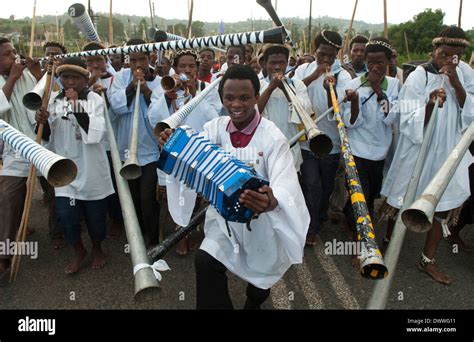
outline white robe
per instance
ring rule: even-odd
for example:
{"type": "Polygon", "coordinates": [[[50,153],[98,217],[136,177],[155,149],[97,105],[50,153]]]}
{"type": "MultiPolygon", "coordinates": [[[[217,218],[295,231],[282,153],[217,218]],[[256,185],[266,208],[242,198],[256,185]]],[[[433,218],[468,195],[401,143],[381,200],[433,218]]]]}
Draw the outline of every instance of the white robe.
{"type": "MultiPolygon", "coordinates": [[[[206,124],[204,134],[213,142],[238,156],[247,156],[245,162],[254,166],[258,174],[268,179],[274,194],[279,203],[278,207],[273,211],[261,214],[258,219],[252,220],[250,224],[252,231],[248,231],[245,224],[228,221],[232,236],[229,237],[224,219],[212,206],[206,211],[205,236],[200,248],[224,264],[228,270],[259,288],[268,289],[279,280],[292,264],[301,263],[306,235],[310,220],[293,163],[287,140],[276,126],[269,120],[262,118],[249,145],[242,149],[233,148],[230,139],[230,135],[226,130],[230,117],[219,117],[206,124]]],[[[186,203],[182,206],[171,202],[168,196],[170,212],[174,220],[181,220],[183,225],[188,224],[194,203],[186,203]]],[[[173,177],[167,176],[167,194],[179,192],[179,184],[173,177]]]]}
{"type": "MultiPolygon", "coordinates": [[[[425,108],[429,95],[433,90],[441,87],[443,75],[427,73],[422,66],[418,66],[416,70],[411,73],[401,90],[399,97],[400,101],[400,135],[393,161],[383,185],[381,193],[387,197],[387,202],[396,208],[400,208],[422,143],[424,130],[425,108]]],[[[446,102],[439,110],[427,156],[416,192],[416,198],[420,195],[435,175],[461,138],[462,134],[474,119],[474,79],[467,69],[457,67],[457,72],[466,92],[466,100],[463,108],[459,107],[454,90],[446,77],[444,85],[447,96],[446,102]]],[[[472,155],[467,151],[437,206],[435,211],[445,211],[459,207],[470,196],[468,168],[472,161],[472,155]]]]}
{"type": "Polygon", "coordinates": [[[56,153],[72,160],[76,163],[78,170],[76,179],[67,186],[55,188],[55,196],[72,198],[86,201],[101,200],[114,193],[107,156],[103,139],[106,133],[105,122],[103,115],[104,105],[102,98],[92,91],[88,93],[87,100],[79,100],[89,117],[89,128],[87,134],[79,125],[74,115],[70,113],[69,120],[61,120],[66,102],[66,98],[56,99],[57,93],[52,94],[48,109],[50,113],[49,122],[51,129],[51,134],[49,148],[56,153]]]}
{"type": "MultiPolygon", "coordinates": [[[[266,118],[275,123],[288,140],[295,136],[299,132],[298,125],[300,122],[298,115],[294,106],[290,106],[286,97],[280,88],[276,88],[272,93],[268,101],[262,114],[266,118]]],[[[308,94],[307,89],[303,82],[299,80],[293,80],[297,97],[300,101],[308,114],[312,113],[311,103],[308,94]]],[[[303,161],[300,146],[297,142],[291,149],[296,170],[299,171],[303,161]]],[[[262,94],[267,88],[269,84],[268,80],[264,79],[261,82],[260,94],[262,94]]]]}
{"type": "MultiPolygon", "coordinates": [[[[392,141],[392,126],[399,118],[398,106],[399,80],[386,76],[383,87],[387,87],[384,91],[390,103],[390,111],[387,116],[383,113],[381,105],[377,100],[377,96],[370,85],[360,87],[357,91],[359,96],[359,113],[357,118],[353,124],[350,123],[351,115],[351,105],[349,101],[344,108],[343,121],[347,128],[348,139],[350,144],[353,155],[362,158],[375,161],[384,160],[387,155],[389,149],[392,141]]],[[[349,82],[345,88],[355,90],[363,82],[362,77],[357,77],[349,82]]]]}
{"type": "MultiPolygon", "coordinates": [[[[2,89],[6,82],[4,78],[0,76],[0,119],[2,119],[21,132],[30,138],[36,141],[35,126],[35,113],[25,108],[22,101],[24,95],[33,89],[37,82],[35,78],[27,68],[16,82],[10,100],[7,99],[2,89]]],[[[0,172],[0,175],[6,176],[27,177],[29,172],[30,164],[27,160],[18,155],[6,142],[3,147],[3,152],[2,156],[3,162],[3,168],[0,172]]]]}
{"type": "MultiPolygon", "coordinates": [[[[327,93],[323,85],[325,77],[326,76],[322,75],[307,87],[309,98],[310,98],[313,110],[317,117],[328,109],[327,93]]],[[[333,144],[333,147],[329,154],[340,153],[340,139],[339,134],[333,114],[330,113],[318,123],[318,128],[330,137],[333,144]]],[[[338,74],[337,79],[337,83],[335,88],[339,101],[343,98],[345,85],[352,79],[350,75],[346,70],[342,69],[338,60],[336,60],[331,67],[331,71],[334,75],[338,74]]],[[[317,68],[317,61],[303,64],[297,68],[293,79],[302,80],[311,75],[317,68]]],[[[309,146],[308,142],[301,142],[301,148],[309,151],[309,146]]],[[[343,105],[340,106],[341,114],[343,111],[343,105]]]]}

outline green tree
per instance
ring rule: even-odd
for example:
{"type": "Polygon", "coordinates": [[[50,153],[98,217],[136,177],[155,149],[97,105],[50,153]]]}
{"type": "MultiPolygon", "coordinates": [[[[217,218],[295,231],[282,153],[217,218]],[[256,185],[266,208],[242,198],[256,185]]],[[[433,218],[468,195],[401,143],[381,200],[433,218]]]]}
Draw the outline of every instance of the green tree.
{"type": "Polygon", "coordinates": [[[406,53],[404,33],[406,33],[408,42],[408,46],[410,53],[425,54],[431,51],[431,40],[445,27],[443,24],[444,13],[439,9],[434,11],[431,9],[428,9],[414,16],[412,20],[398,25],[394,25],[389,28],[389,37],[394,47],[400,52],[406,53]]]}
{"type": "MultiPolygon", "coordinates": [[[[116,18],[112,17],[112,25],[113,29],[114,43],[120,43],[125,39],[124,34],[124,26],[123,22],[116,18]]],[[[102,40],[107,41],[109,32],[109,18],[105,16],[101,16],[98,21],[97,26],[97,30],[99,35],[102,40]]]]}
{"type": "Polygon", "coordinates": [[[191,26],[192,32],[192,36],[195,37],[201,37],[205,36],[205,31],[204,29],[205,23],[201,21],[193,21],[191,26]]]}
{"type": "Polygon", "coordinates": [[[75,39],[79,39],[80,37],[78,32],[79,32],[77,28],[75,26],[71,21],[70,19],[67,19],[64,24],[63,26],[64,32],[65,41],[71,41],[75,39]]]}

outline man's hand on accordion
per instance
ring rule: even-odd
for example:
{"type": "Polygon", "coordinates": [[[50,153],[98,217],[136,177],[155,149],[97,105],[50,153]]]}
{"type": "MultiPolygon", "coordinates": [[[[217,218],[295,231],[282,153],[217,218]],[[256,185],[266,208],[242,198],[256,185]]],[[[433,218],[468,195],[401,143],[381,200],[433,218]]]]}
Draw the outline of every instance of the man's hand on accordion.
{"type": "Polygon", "coordinates": [[[163,147],[174,132],[175,131],[167,127],[167,129],[160,133],[159,139],[158,143],[159,142],[160,147],[163,147]]]}
{"type": "Polygon", "coordinates": [[[269,186],[265,185],[257,190],[259,191],[248,190],[244,190],[240,197],[240,202],[246,207],[258,214],[274,210],[278,205],[278,200],[274,197],[272,189],[269,186]]]}

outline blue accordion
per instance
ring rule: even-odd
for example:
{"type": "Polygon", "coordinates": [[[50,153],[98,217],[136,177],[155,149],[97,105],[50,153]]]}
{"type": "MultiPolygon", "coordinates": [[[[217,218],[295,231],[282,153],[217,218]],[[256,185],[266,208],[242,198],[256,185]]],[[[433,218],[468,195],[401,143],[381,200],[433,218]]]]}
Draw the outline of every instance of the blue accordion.
{"type": "Polygon", "coordinates": [[[269,185],[268,181],[259,176],[254,169],[248,166],[230,154],[208,140],[188,126],[182,126],[176,129],[174,133],[163,147],[158,163],[159,169],[181,181],[201,195],[216,208],[220,215],[229,221],[242,222],[248,222],[253,216],[253,211],[240,204],[239,198],[243,190],[249,189],[256,190],[265,185],[269,185]]]}

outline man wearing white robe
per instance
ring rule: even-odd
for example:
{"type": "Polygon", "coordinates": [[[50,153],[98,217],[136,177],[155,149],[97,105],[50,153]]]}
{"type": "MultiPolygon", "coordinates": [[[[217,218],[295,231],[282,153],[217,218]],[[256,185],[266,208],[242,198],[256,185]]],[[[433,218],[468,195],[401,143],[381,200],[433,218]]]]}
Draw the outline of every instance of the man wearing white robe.
{"type": "MultiPolygon", "coordinates": [[[[282,82],[285,78],[284,74],[288,62],[289,50],[286,46],[274,44],[269,44],[263,47],[263,60],[269,73],[267,78],[261,79],[261,85],[259,103],[259,112],[266,118],[275,123],[285,136],[289,140],[297,134],[300,130],[298,126],[301,123],[297,113],[295,107],[287,97],[281,88],[283,88],[282,82]]],[[[289,82],[294,88],[296,92],[296,96],[300,101],[308,114],[312,112],[311,104],[305,84],[299,80],[291,80],[287,78],[285,82],[289,82]]],[[[295,167],[298,172],[303,161],[300,146],[297,142],[291,149],[295,167]]]]}
{"type": "MultiPolygon", "coordinates": [[[[28,58],[28,70],[25,64],[21,62],[12,44],[8,39],[2,38],[0,42],[0,118],[30,138],[36,141],[34,113],[26,109],[22,102],[23,96],[33,88],[41,74],[40,65],[28,58]]],[[[30,165],[28,161],[17,154],[6,142],[3,146],[3,167],[0,173],[0,211],[2,215],[2,221],[0,225],[0,243],[7,240],[14,241],[20,224],[26,192],[26,183],[30,165]]],[[[0,255],[0,273],[4,272],[10,265],[10,255],[0,255]]]]}
{"type": "MultiPolygon", "coordinates": [[[[416,198],[420,195],[435,175],[461,138],[462,134],[474,119],[474,79],[471,71],[458,65],[464,48],[469,44],[461,28],[449,27],[433,40],[433,59],[425,65],[419,66],[410,74],[400,92],[400,136],[392,164],[383,185],[381,193],[387,197],[387,204],[398,209],[403,205],[403,201],[407,188],[423,139],[424,130],[431,116],[436,98],[440,97],[440,105],[427,155],[416,191],[416,198]]],[[[418,268],[440,282],[448,285],[452,280],[439,270],[434,261],[434,256],[442,236],[441,220],[446,217],[446,212],[459,207],[470,196],[468,168],[472,161],[472,155],[467,151],[437,206],[432,228],[428,233],[424,250],[418,268]]]]}
{"type": "Polygon", "coordinates": [[[74,258],[65,269],[66,274],[72,274],[78,271],[87,253],[81,238],[81,219],[84,218],[92,244],[92,269],[102,268],[105,264],[105,258],[100,244],[106,238],[106,227],[107,197],[114,193],[103,137],[106,131],[103,114],[105,105],[99,95],[87,89],[87,85],[89,72],[84,62],[78,58],[64,58],[57,70],[64,88],[61,92],[52,93],[47,111],[42,108],[37,112],[36,119],[38,123],[44,124],[45,139],[49,137],[49,148],[56,153],[74,161],[78,169],[77,176],[73,182],[65,186],[55,188],[56,204],[56,210],[59,224],[64,229],[66,241],[74,248],[74,258]]]}
{"type": "MultiPolygon", "coordinates": [[[[139,178],[128,181],[135,208],[148,245],[158,244],[159,238],[159,216],[160,208],[156,198],[157,176],[157,162],[159,155],[159,149],[158,142],[153,133],[153,128],[148,120],[147,113],[151,100],[152,91],[161,85],[161,77],[153,75],[149,67],[149,54],[142,52],[132,52],[126,57],[131,67],[123,69],[114,77],[114,81],[108,95],[108,99],[112,109],[110,113],[112,121],[117,119],[117,133],[116,138],[121,160],[125,162],[132,151],[129,150],[132,136],[134,110],[136,98],[136,88],[140,80],[138,120],[138,141],[137,158],[142,174],[139,178]]],[[[126,45],[134,45],[146,43],[140,39],[130,39],[126,45]]]]}
{"type": "MultiPolygon", "coordinates": [[[[219,92],[224,105],[229,112],[229,116],[216,118],[204,126],[204,135],[213,143],[219,145],[255,168],[258,174],[269,180],[271,187],[265,186],[256,191],[247,190],[242,193],[240,202],[260,215],[249,222],[250,231],[245,223],[228,222],[211,206],[207,211],[205,227],[205,238],[196,256],[197,309],[230,309],[234,307],[228,294],[226,269],[248,282],[246,309],[257,309],[269,297],[269,288],[278,281],[292,264],[301,263],[309,217],[298,181],[287,139],[271,121],[261,117],[256,107],[259,91],[259,83],[256,73],[248,66],[237,65],[229,68],[220,85],[219,92]]],[[[168,193],[179,190],[179,185],[175,179],[168,175],[167,182],[168,193]]],[[[171,134],[171,130],[167,130],[161,134],[160,144],[164,144],[171,134]]],[[[181,216],[183,226],[188,223],[191,215],[188,209],[185,217],[181,216]]],[[[179,210],[184,206],[169,203],[179,210]]],[[[174,220],[177,215],[172,213],[174,220]]]]}
{"type": "MultiPolygon", "coordinates": [[[[303,191],[305,195],[306,203],[311,216],[311,221],[307,239],[307,245],[316,245],[316,238],[320,231],[322,225],[328,218],[329,197],[333,191],[336,173],[340,157],[340,138],[332,112],[318,123],[318,128],[330,137],[333,145],[329,155],[323,158],[316,158],[309,149],[309,143],[305,141],[300,142],[303,160],[301,167],[301,175],[303,191]]],[[[315,37],[316,61],[303,64],[297,68],[293,79],[300,80],[306,85],[313,110],[316,116],[320,115],[332,106],[329,93],[328,82],[333,80],[339,102],[344,98],[344,87],[351,79],[350,74],[342,68],[336,57],[342,43],[342,37],[336,32],[328,30],[323,30],[315,37]]]]}

